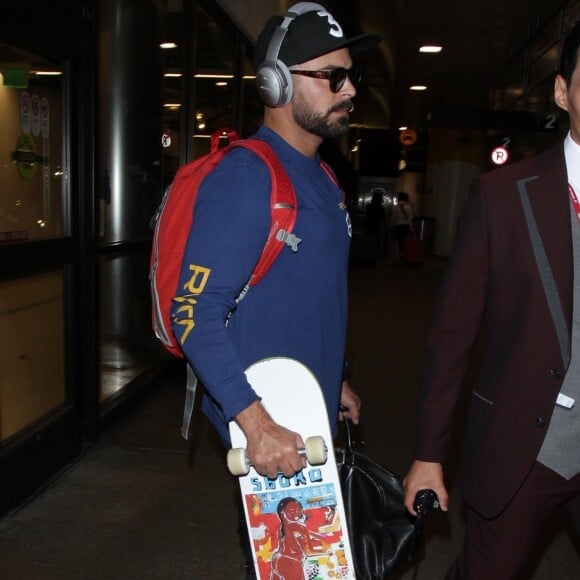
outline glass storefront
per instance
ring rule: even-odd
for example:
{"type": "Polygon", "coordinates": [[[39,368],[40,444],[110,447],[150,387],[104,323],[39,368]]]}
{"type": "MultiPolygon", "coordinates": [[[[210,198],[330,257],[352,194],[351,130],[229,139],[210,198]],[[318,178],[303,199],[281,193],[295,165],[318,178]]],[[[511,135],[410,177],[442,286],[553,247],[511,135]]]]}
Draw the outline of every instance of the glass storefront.
{"type": "MultiPolygon", "coordinates": [[[[11,247],[32,242],[63,237],[67,231],[66,200],[66,165],[64,157],[63,124],[63,89],[65,78],[60,67],[35,56],[5,45],[0,45],[0,204],[0,242],[9,256],[11,247]]],[[[64,309],[63,304],[64,289],[63,268],[0,281],[0,442],[6,442],[66,402],[64,309]]]]}
{"type": "Polygon", "coordinates": [[[132,400],[132,395],[158,375],[169,358],[151,330],[148,272],[152,231],[149,223],[178,167],[207,152],[211,131],[230,126],[246,137],[258,127],[262,113],[249,56],[250,44],[216,2],[198,0],[59,0],[49,6],[37,0],[29,15],[27,5],[13,7],[19,18],[0,22],[0,309],[0,514],[13,507],[98,438],[100,433],[132,400]]]}
{"type": "Polygon", "coordinates": [[[100,4],[99,95],[100,135],[98,164],[99,226],[99,305],[100,400],[104,411],[140,375],[159,364],[164,352],[150,330],[147,275],[151,233],[150,222],[165,190],[180,166],[208,152],[210,135],[219,128],[232,127],[245,137],[257,128],[261,114],[251,63],[246,54],[250,48],[229,20],[205,2],[198,2],[136,3],[131,0],[111,0],[100,4]],[[137,19],[141,34],[132,32],[137,19]]]}

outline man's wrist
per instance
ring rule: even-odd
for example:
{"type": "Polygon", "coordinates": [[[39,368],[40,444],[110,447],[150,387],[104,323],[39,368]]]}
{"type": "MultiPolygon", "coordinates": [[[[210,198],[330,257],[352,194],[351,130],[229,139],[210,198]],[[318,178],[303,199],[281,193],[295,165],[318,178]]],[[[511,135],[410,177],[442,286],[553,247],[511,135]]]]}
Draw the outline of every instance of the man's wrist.
{"type": "Polygon", "coordinates": [[[253,434],[263,430],[266,424],[273,422],[270,416],[265,409],[259,400],[252,403],[242,411],[236,415],[235,419],[238,424],[244,433],[248,440],[253,434]]]}

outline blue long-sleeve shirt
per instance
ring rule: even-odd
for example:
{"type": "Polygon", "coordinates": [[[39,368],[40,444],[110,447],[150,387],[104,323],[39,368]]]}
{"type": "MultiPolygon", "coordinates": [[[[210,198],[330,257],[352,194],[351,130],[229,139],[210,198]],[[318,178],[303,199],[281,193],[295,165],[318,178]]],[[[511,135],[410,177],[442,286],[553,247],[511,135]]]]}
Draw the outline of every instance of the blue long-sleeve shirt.
{"type": "Polygon", "coordinates": [[[236,304],[236,298],[248,280],[265,244],[271,223],[270,203],[271,189],[268,167],[255,154],[242,148],[234,149],[203,182],[198,192],[194,210],[194,221],[185,251],[179,283],[172,311],[173,330],[196,374],[206,388],[201,408],[224,440],[229,441],[227,422],[258,398],[246,379],[244,369],[262,358],[281,356],[297,359],[310,368],[320,383],[325,397],[332,429],[336,430],[347,327],[347,269],[351,227],[340,189],[332,182],[320,164],[319,158],[311,159],[301,154],[270,129],[262,126],[255,136],[271,145],[291,179],[297,195],[297,217],[293,232],[301,240],[295,253],[289,245],[284,248],[261,282],[251,288],[242,301],[236,304]]]}

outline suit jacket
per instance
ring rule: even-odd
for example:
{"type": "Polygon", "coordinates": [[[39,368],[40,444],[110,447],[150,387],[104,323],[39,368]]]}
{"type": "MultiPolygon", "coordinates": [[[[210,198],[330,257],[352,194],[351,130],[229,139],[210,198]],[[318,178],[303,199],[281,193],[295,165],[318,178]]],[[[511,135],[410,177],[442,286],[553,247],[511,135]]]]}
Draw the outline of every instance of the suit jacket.
{"type": "Polygon", "coordinates": [[[485,349],[469,408],[460,471],[460,479],[465,499],[479,514],[489,518],[497,516],[514,495],[535,461],[546,432],[566,369],[534,256],[519,194],[522,187],[527,191],[556,284],[569,332],[572,318],[573,262],[567,175],[562,143],[542,154],[481,176],[474,185],[462,214],[453,253],[448,264],[433,322],[426,344],[422,403],[419,419],[417,459],[442,462],[447,458],[453,419],[470,364],[474,345],[482,327],[485,349]]]}

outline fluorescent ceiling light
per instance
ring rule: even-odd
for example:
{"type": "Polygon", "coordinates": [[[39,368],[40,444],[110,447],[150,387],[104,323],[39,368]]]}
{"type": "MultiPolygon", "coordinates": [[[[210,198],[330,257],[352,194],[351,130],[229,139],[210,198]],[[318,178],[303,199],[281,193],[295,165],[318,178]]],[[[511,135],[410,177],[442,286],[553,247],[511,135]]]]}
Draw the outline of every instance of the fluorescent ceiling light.
{"type": "Polygon", "coordinates": [[[166,73],[165,72],[164,77],[169,78],[178,78],[182,77],[182,73],[166,73]]]}
{"type": "Polygon", "coordinates": [[[427,88],[427,86],[425,85],[413,85],[408,88],[413,91],[425,91],[427,88]]]}
{"type": "Polygon", "coordinates": [[[199,73],[194,75],[195,78],[214,79],[230,79],[234,78],[234,74],[209,74],[199,73]]]}
{"type": "Polygon", "coordinates": [[[419,48],[419,52],[424,53],[438,53],[442,51],[442,46],[436,45],[424,45],[419,48]]]}
{"type": "Polygon", "coordinates": [[[62,71],[52,70],[39,70],[35,71],[31,71],[31,74],[38,76],[60,76],[63,74],[62,71]]]}
{"type": "Polygon", "coordinates": [[[165,42],[158,45],[163,49],[172,49],[177,48],[178,45],[174,42],[165,42]]]}

